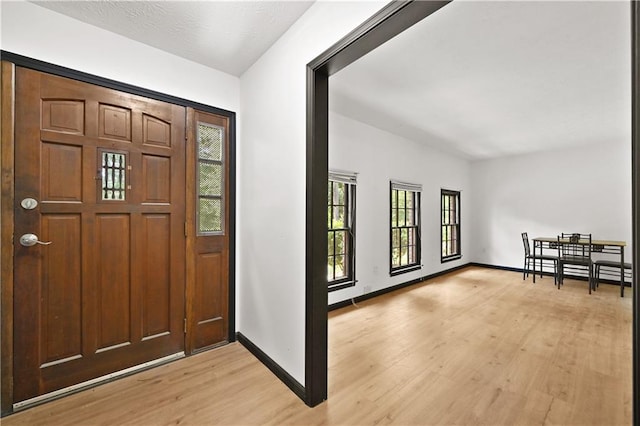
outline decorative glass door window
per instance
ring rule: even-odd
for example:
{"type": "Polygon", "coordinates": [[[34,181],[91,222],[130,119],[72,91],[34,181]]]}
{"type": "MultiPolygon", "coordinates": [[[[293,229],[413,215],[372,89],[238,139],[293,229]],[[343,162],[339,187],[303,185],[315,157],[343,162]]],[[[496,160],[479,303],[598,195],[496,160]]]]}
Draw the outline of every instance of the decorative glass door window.
{"type": "Polygon", "coordinates": [[[198,187],[197,202],[197,211],[198,235],[224,234],[224,228],[224,127],[203,123],[198,123],[197,140],[198,167],[197,172],[198,187]]]}
{"type": "Polygon", "coordinates": [[[101,199],[104,201],[124,201],[126,198],[126,183],[127,179],[126,174],[126,154],[117,152],[102,151],[101,154],[101,199]]]}

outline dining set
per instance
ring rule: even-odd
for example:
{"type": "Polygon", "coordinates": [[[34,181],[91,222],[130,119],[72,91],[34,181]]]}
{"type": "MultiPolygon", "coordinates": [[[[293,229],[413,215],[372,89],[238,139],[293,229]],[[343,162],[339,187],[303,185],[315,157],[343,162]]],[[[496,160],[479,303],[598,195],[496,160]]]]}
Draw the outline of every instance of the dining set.
{"type": "Polygon", "coordinates": [[[564,281],[565,273],[572,278],[587,278],[589,294],[598,288],[602,276],[619,278],[620,286],[620,295],[624,298],[625,283],[626,279],[631,280],[632,264],[624,261],[625,241],[601,240],[593,239],[591,234],[575,233],[562,233],[554,237],[539,237],[533,238],[533,249],[531,249],[527,232],[522,232],[522,238],[525,252],[523,274],[523,281],[531,271],[535,283],[537,271],[542,278],[544,266],[548,265],[553,267],[554,284],[560,289],[564,281]],[[538,263],[539,271],[535,268],[538,263]]]}

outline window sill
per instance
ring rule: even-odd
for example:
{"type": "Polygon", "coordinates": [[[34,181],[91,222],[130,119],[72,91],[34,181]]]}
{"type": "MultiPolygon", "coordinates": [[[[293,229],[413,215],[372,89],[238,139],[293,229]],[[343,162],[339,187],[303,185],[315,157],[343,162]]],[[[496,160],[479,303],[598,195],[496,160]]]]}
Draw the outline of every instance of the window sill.
{"type": "Polygon", "coordinates": [[[350,280],[350,281],[334,283],[332,284],[330,283],[328,287],[328,292],[331,292],[355,286],[357,281],[353,280],[350,280]]]}
{"type": "Polygon", "coordinates": [[[422,269],[422,265],[411,265],[401,269],[397,269],[393,270],[390,271],[390,276],[394,276],[414,271],[422,269]]]}
{"type": "Polygon", "coordinates": [[[459,260],[462,258],[462,255],[453,255],[455,256],[450,256],[445,258],[441,258],[441,263],[444,263],[452,261],[459,260]]]}

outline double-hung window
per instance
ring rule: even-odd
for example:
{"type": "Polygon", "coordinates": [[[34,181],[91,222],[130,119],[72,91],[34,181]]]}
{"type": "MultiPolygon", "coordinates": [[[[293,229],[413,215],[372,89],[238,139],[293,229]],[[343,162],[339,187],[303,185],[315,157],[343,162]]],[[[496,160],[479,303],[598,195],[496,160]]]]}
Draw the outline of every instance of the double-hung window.
{"type": "Polygon", "coordinates": [[[356,186],[356,176],[352,173],[330,171],[328,189],[328,245],[327,276],[329,291],[337,290],[355,285],[355,208],[356,186]]]}
{"type": "Polygon", "coordinates": [[[460,192],[456,191],[441,189],[441,262],[459,259],[461,258],[460,229],[460,192]]]}
{"type": "Polygon", "coordinates": [[[420,220],[420,203],[421,185],[391,181],[390,186],[390,198],[390,275],[395,275],[419,269],[421,265],[420,220]]]}

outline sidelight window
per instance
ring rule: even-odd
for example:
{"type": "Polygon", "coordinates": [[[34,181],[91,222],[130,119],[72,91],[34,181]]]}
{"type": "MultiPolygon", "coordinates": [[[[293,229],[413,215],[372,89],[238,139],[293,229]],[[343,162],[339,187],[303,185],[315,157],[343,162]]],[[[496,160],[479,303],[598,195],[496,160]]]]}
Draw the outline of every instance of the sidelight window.
{"type": "Polygon", "coordinates": [[[224,134],[224,128],[219,126],[205,123],[198,123],[197,134],[197,151],[198,155],[197,182],[197,227],[199,235],[209,235],[224,234],[224,184],[224,134]]]}

